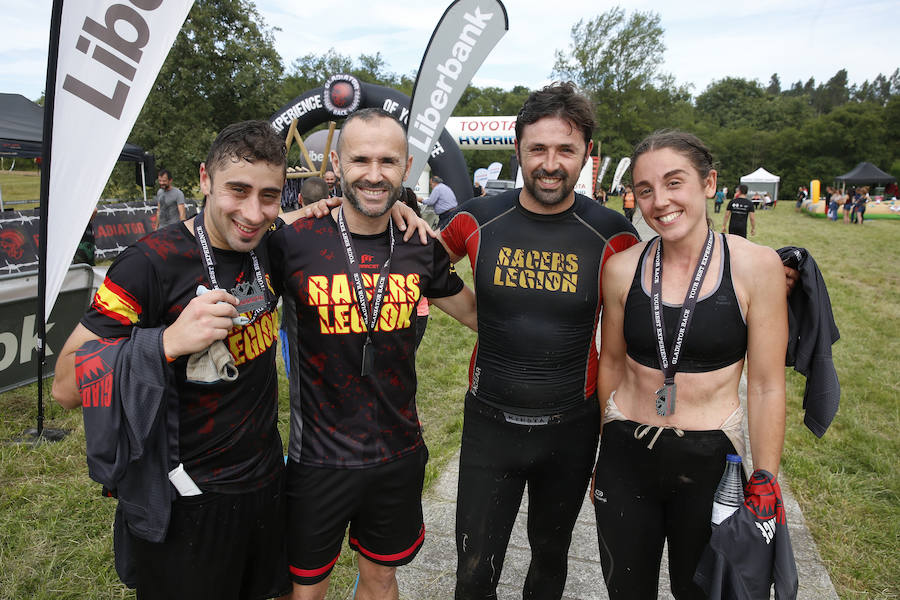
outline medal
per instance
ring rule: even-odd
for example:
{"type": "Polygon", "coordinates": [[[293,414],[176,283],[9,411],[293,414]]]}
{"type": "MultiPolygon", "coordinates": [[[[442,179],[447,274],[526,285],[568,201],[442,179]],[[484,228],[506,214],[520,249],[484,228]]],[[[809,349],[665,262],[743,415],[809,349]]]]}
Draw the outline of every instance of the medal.
{"type": "MultiPolygon", "coordinates": [[[[251,259],[254,275],[253,279],[244,282],[236,283],[235,287],[227,291],[238,299],[239,303],[236,307],[238,314],[252,313],[250,320],[241,316],[235,318],[235,325],[244,325],[254,321],[269,309],[270,299],[267,293],[262,270],[257,256],[254,250],[250,250],[247,254],[251,259]]],[[[212,289],[221,289],[216,275],[215,266],[216,262],[211,245],[206,234],[203,210],[194,218],[194,234],[200,250],[200,255],[206,269],[212,289]]],[[[198,287],[198,295],[201,293],[198,287]]]]}
{"type": "Polygon", "coordinates": [[[674,414],[675,408],[676,390],[676,386],[675,382],[670,384],[666,384],[656,391],[656,411],[659,416],[667,416],[674,414]]]}

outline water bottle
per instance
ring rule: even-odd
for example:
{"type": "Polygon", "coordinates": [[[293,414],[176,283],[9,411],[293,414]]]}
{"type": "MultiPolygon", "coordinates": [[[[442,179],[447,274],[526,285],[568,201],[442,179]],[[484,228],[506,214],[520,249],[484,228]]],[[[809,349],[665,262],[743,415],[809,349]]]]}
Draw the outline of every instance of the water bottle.
{"type": "Polygon", "coordinates": [[[713,497],[711,523],[714,525],[718,525],[730,516],[744,503],[741,474],[742,462],[740,455],[728,454],[726,458],[726,467],[713,497]]]}

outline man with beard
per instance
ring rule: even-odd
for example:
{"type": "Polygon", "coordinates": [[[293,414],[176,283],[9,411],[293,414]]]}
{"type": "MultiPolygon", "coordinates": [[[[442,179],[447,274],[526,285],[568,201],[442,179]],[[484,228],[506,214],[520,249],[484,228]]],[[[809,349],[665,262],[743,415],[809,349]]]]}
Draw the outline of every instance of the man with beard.
{"type": "Polygon", "coordinates": [[[573,191],[576,180],[592,149],[593,107],[570,83],[559,83],[532,93],[517,116],[516,149],[525,188],[463,203],[441,236],[454,262],[467,254],[473,269],[478,310],[478,344],[473,357],[462,438],[456,527],[458,559],[456,599],[494,598],[510,534],[527,482],[529,493],[528,535],[533,556],[524,586],[523,598],[559,599],[563,592],[567,571],[567,554],[573,529],[591,473],[600,429],[600,409],[596,395],[597,351],[595,341],[602,298],[599,281],[604,260],[639,241],[635,230],[623,216],[573,191]]]}
{"type": "Polygon", "coordinates": [[[453,270],[444,248],[435,241],[405,243],[390,222],[390,209],[404,193],[402,184],[411,163],[403,125],[382,109],[364,109],[353,113],[345,122],[331,165],[340,173],[344,193],[341,205],[322,221],[299,220],[273,234],[270,247],[283,295],[291,358],[291,426],[287,474],[289,561],[295,600],[324,599],[331,571],[337,560],[348,523],[350,546],[359,553],[359,598],[397,599],[396,567],[412,562],[424,539],[421,497],[427,455],[416,410],[415,337],[416,306],[423,295],[431,298],[436,306],[475,329],[475,296],[453,270]]]}

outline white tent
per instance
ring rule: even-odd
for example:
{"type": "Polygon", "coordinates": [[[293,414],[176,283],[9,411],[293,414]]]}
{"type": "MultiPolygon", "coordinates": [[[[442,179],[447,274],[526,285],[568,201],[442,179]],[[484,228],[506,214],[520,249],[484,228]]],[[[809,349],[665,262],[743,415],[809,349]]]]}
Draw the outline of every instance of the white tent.
{"type": "Polygon", "coordinates": [[[777,201],[780,181],[780,177],[772,174],[761,167],[752,173],[741,177],[740,182],[748,186],[749,190],[748,195],[751,199],[756,192],[761,196],[767,191],[773,199],[777,201]]]}

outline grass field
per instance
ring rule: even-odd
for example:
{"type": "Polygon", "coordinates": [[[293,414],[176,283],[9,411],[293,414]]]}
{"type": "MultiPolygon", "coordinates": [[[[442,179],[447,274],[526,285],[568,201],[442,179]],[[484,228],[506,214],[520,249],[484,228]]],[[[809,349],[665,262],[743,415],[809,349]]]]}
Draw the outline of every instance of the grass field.
{"type": "Polygon", "coordinates": [[[0,190],[5,207],[17,210],[25,210],[37,207],[40,196],[40,171],[18,171],[14,172],[0,171],[0,190]],[[18,201],[29,201],[29,204],[19,204],[18,201]],[[17,202],[10,206],[10,202],[17,202]]]}
{"type": "MultiPolygon", "coordinates": [[[[799,245],[809,249],[824,273],[842,338],[834,347],[835,362],[842,386],[842,405],[833,425],[822,439],[817,439],[803,426],[801,405],[805,380],[791,370],[788,376],[788,428],[782,470],[800,504],[841,599],[899,598],[900,594],[900,406],[897,400],[900,389],[900,313],[895,305],[900,284],[900,222],[876,221],[857,226],[835,224],[796,213],[791,202],[784,202],[774,210],[757,213],[757,242],[770,246],[799,245]]],[[[113,502],[99,496],[99,486],[88,479],[84,458],[84,438],[79,412],[66,412],[48,401],[46,427],[74,430],[63,442],[32,447],[1,443],[0,451],[0,599],[39,598],[134,598],[132,594],[118,583],[112,565],[111,536],[113,502]]],[[[418,358],[420,415],[431,454],[428,475],[429,485],[457,449],[461,431],[462,399],[474,336],[434,309],[418,358]]],[[[29,386],[0,395],[0,442],[6,442],[35,423],[35,386],[29,386]]],[[[344,551],[335,573],[329,599],[348,599],[355,575],[352,552],[344,551]]],[[[280,425],[285,440],[287,432],[287,386],[282,382],[280,425]]],[[[721,227],[721,215],[714,215],[709,204],[715,227],[721,227]]],[[[468,267],[460,262],[460,270],[468,278],[468,267]]]]}

